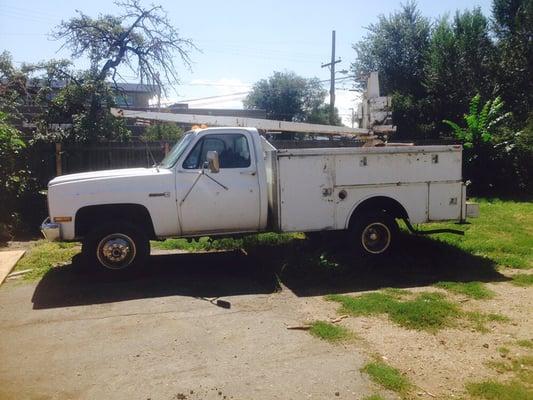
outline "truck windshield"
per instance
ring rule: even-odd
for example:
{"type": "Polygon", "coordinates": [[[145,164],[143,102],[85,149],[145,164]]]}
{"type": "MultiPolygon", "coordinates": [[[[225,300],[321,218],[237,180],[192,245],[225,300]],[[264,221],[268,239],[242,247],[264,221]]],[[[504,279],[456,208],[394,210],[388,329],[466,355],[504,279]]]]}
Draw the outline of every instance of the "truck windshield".
{"type": "Polygon", "coordinates": [[[190,143],[194,136],[194,132],[191,131],[186,133],[178,143],[176,143],[167,155],[161,162],[159,166],[163,168],[171,168],[176,162],[183,153],[190,143]]]}

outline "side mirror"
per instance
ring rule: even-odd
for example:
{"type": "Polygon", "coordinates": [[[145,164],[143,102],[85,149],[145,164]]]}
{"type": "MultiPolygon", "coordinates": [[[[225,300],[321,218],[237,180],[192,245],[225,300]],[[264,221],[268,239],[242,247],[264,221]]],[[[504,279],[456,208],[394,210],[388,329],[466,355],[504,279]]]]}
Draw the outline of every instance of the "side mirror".
{"type": "Polygon", "coordinates": [[[206,155],[206,161],[207,161],[210,172],[214,173],[218,173],[220,169],[219,160],[219,156],[217,152],[218,151],[208,151],[206,155]]]}

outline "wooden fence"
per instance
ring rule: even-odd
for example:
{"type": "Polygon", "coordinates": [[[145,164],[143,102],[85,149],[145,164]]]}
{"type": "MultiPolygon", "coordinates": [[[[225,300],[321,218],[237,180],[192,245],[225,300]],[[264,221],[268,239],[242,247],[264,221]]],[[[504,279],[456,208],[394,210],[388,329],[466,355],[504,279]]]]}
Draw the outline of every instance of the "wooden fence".
{"type": "Polygon", "coordinates": [[[128,143],[118,142],[111,142],[92,144],[56,144],[40,143],[29,146],[25,151],[30,170],[44,188],[48,181],[56,176],[73,173],[91,171],[120,168],[148,167],[162,160],[173,144],[166,142],[146,142],[133,141],[128,143]]]}

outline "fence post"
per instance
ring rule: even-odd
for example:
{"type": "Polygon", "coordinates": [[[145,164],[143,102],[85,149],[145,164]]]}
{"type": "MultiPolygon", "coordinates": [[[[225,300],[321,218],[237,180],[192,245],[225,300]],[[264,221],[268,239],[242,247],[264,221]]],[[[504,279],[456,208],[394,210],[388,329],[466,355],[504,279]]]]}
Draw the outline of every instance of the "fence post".
{"type": "Polygon", "coordinates": [[[56,143],[55,146],[55,150],[56,170],[56,176],[58,176],[62,175],[62,160],[61,143],[56,143]]]}

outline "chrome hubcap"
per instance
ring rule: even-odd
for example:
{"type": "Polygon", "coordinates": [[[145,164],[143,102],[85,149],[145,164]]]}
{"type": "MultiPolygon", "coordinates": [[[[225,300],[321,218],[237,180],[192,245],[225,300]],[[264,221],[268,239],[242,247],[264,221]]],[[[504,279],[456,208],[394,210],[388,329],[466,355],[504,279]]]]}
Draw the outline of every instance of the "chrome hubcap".
{"type": "Polygon", "coordinates": [[[124,268],[131,264],[136,254],[136,248],[133,240],[127,235],[119,233],[114,233],[103,238],[99,243],[97,249],[97,256],[99,261],[106,267],[112,269],[119,269],[124,268]]]}
{"type": "Polygon", "coordinates": [[[390,245],[391,239],[391,233],[388,227],[384,224],[380,222],[376,222],[368,225],[366,227],[363,231],[361,240],[364,248],[367,252],[374,254],[378,254],[382,253],[387,250],[390,245]]]}

